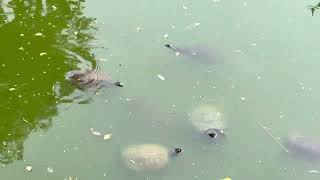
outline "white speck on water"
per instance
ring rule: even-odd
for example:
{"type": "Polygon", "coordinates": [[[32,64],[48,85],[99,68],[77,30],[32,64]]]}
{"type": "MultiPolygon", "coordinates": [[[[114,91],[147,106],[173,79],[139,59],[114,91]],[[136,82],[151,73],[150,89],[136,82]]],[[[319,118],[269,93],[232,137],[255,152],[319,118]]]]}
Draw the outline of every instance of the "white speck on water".
{"type": "Polygon", "coordinates": [[[262,78],[259,76],[257,76],[257,79],[260,80],[262,78]]]}
{"type": "Polygon", "coordinates": [[[42,37],[46,37],[41,33],[39,32],[35,34],[35,36],[42,37]]]}
{"type": "Polygon", "coordinates": [[[126,98],[127,101],[131,101],[131,99],[130,98],[126,98]]]}
{"type": "Polygon", "coordinates": [[[141,27],[137,27],[136,30],[137,32],[141,32],[142,30],[142,28],[141,27]]]}
{"type": "Polygon", "coordinates": [[[28,165],[24,168],[29,172],[33,171],[32,170],[32,166],[28,165]]]}
{"type": "Polygon", "coordinates": [[[40,56],[43,56],[48,54],[46,52],[42,52],[41,54],[40,52],[40,56]]]}
{"type": "Polygon", "coordinates": [[[111,139],[112,134],[108,134],[104,135],[104,140],[107,140],[111,139]]]}
{"type": "Polygon", "coordinates": [[[135,161],[131,159],[130,158],[130,162],[133,164],[135,164],[135,161]]]}
{"type": "Polygon", "coordinates": [[[221,0],[212,0],[212,2],[217,3],[221,2],[219,1],[221,0]]]}
{"type": "Polygon", "coordinates": [[[247,99],[244,97],[239,98],[244,101],[245,100],[247,99]]]}
{"type": "Polygon", "coordinates": [[[196,26],[200,26],[200,24],[201,23],[198,22],[194,23],[195,28],[196,26]]]}
{"type": "Polygon", "coordinates": [[[181,54],[178,52],[176,52],[175,55],[178,56],[181,54]]]}
{"type": "Polygon", "coordinates": [[[18,47],[20,48],[18,49],[23,51],[25,49],[22,47],[18,47]]]}
{"type": "Polygon", "coordinates": [[[165,80],[165,78],[160,74],[158,74],[157,77],[161,80],[165,80]]]}
{"type": "Polygon", "coordinates": [[[176,28],[175,25],[171,25],[171,28],[174,29],[176,28]]]}
{"type": "Polygon", "coordinates": [[[75,30],[74,35],[77,36],[79,32],[77,30],[76,32],[75,30]]]}
{"type": "Polygon", "coordinates": [[[14,91],[16,89],[14,88],[10,88],[9,91],[14,91]]]}
{"type": "Polygon", "coordinates": [[[257,46],[257,44],[255,43],[251,43],[251,46],[257,46]]]}
{"type": "Polygon", "coordinates": [[[3,64],[2,63],[2,67],[5,67],[7,65],[3,64]]]}
{"type": "Polygon", "coordinates": [[[261,159],[260,161],[259,159],[258,163],[262,163],[261,159]]]}
{"type": "Polygon", "coordinates": [[[239,50],[234,50],[234,52],[241,53],[242,53],[242,50],[237,49],[239,50]]]}
{"type": "Polygon", "coordinates": [[[280,115],[279,117],[281,120],[284,116],[285,115],[280,115]]]}
{"type": "Polygon", "coordinates": [[[107,61],[107,59],[103,58],[98,59],[101,61],[107,61]]]}
{"type": "Polygon", "coordinates": [[[23,35],[25,34],[20,34],[21,37],[25,36],[23,35]]]}
{"type": "Polygon", "coordinates": [[[312,173],[319,173],[319,171],[317,170],[310,170],[307,172],[312,173]]]}
{"type": "Polygon", "coordinates": [[[184,10],[188,10],[188,7],[183,4],[182,7],[184,10]]]}
{"type": "Polygon", "coordinates": [[[47,170],[49,173],[53,173],[54,171],[55,170],[51,167],[48,167],[47,170]]]}
{"type": "Polygon", "coordinates": [[[57,7],[55,6],[51,6],[54,12],[55,11],[57,10],[57,7]]]}
{"type": "Polygon", "coordinates": [[[98,136],[102,135],[100,132],[96,131],[92,131],[92,134],[96,136],[98,136]]]}
{"type": "Polygon", "coordinates": [[[163,36],[163,38],[167,39],[168,38],[168,34],[166,32],[163,36]]]}

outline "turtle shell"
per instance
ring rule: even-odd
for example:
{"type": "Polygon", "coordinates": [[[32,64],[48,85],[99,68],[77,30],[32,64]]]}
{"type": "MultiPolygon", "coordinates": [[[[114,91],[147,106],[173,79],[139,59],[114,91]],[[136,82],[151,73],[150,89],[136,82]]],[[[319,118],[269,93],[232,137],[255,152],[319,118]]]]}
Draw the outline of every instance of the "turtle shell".
{"type": "Polygon", "coordinates": [[[194,127],[198,130],[202,132],[206,132],[206,131],[211,129],[224,130],[225,128],[225,122],[224,124],[222,113],[215,107],[211,105],[201,105],[193,111],[190,115],[190,119],[194,127]]]}
{"type": "Polygon", "coordinates": [[[163,146],[155,144],[144,144],[140,145],[136,145],[130,146],[125,149],[122,154],[123,159],[127,167],[133,170],[138,171],[145,171],[156,170],[164,168],[168,164],[169,158],[169,152],[167,148],[163,146]]]}

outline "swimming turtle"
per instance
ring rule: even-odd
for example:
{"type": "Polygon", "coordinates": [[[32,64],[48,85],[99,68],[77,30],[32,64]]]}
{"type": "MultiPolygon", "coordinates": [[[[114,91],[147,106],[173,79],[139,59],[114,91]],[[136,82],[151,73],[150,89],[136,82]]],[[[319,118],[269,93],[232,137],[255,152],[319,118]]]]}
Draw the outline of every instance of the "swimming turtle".
{"type": "Polygon", "coordinates": [[[284,147],[287,149],[290,154],[295,155],[302,157],[306,159],[315,160],[320,160],[320,141],[310,137],[300,136],[290,136],[286,138],[284,138],[283,143],[284,147]]]}
{"type": "Polygon", "coordinates": [[[196,58],[202,60],[202,62],[211,63],[212,63],[215,58],[212,52],[213,51],[209,49],[211,48],[201,46],[193,47],[192,46],[188,47],[179,47],[175,45],[171,44],[165,44],[165,48],[166,47],[176,52],[177,55],[181,54],[182,55],[186,56],[190,58],[196,58]]]}
{"type": "Polygon", "coordinates": [[[196,129],[202,133],[206,134],[208,137],[212,138],[216,138],[225,136],[224,130],[225,128],[225,124],[223,120],[222,113],[215,107],[211,105],[205,104],[207,105],[202,105],[196,108],[190,115],[190,119],[192,124],[196,129]]]}
{"type": "Polygon", "coordinates": [[[173,156],[177,155],[183,151],[179,148],[174,148],[173,150],[169,150],[165,147],[161,145],[155,144],[143,144],[139,145],[133,145],[128,147],[123,151],[122,156],[127,167],[133,170],[138,171],[151,171],[161,169],[167,166],[170,157],[173,156]]]}
{"type": "Polygon", "coordinates": [[[96,88],[98,89],[102,87],[107,87],[114,86],[123,87],[123,85],[121,82],[112,80],[111,77],[106,74],[100,72],[96,69],[92,70],[88,69],[84,70],[74,70],[67,72],[65,76],[66,80],[67,80],[81,88],[96,88]]]}

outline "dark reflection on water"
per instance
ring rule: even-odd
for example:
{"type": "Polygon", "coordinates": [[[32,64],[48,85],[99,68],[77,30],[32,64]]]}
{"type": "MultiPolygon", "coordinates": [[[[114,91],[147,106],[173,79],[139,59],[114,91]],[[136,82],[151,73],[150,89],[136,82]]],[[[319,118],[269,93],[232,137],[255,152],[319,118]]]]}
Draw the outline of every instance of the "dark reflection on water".
{"type": "Polygon", "coordinates": [[[67,71],[77,68],[78,64],[85,64],[95,66],[94,60],[90,53],[90,46],[89,42],[93,39],[93,35],[95,30],[92,26],[94,19],[83,16],[83,1],[77,1],[65,0],[55,1],[49,0],[45,1],[33,0],[27,1],[13,0],[8,3],[0,3],[0,37],[1,41],[0,46],[0,111],[1,115],[0,126],[0,163],[7,164],[23,158],[23,143],[32,131],[42,130],[46,130],[52,126],[52,117],[58,114],[57,106],[59,99],[72,93],[75,89],[65,81],[64,76],[67,71]]]}

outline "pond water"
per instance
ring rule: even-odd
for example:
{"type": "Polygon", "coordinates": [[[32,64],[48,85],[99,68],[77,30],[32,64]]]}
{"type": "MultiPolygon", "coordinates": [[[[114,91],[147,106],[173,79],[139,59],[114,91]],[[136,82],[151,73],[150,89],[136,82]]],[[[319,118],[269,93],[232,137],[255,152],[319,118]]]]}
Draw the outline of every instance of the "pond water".
{"type": "Polygon", "coordinates": [[[320,162],[307,160],[288,155],[281,145],[281,139],[294,134],[320,138],[319,125],[319,111],[320,87],[318,78],[320,53],[317,39],[320,26],[320,15],[316,11],[313,17],[307,6],[319,2],[311,1],[274,1],[238,0],[230,1],[220,0],[184,1],[166,0],[159,1],[141,0],[89,0],[32,1],[2,0],[0,12],[0,101],[1,120],[0,125],[0,174],[3,179],[22,180],[93,179],[97,180],[108,179],[152,180],[187,179],[217,180],[229,177],[233,179],[281,179],[285,180],[306,179],[319,179],[320,162]],[[136,172],[126,167],[121,156],[126,147],[134,144],[162,144],[168,148],[181,147],[184,153],[171,159],[166,168],[153,172],[136,172]],[[200,104],[209,104],[220,110],[226,125],[226,138],[217,142],[199,133],[190,123],[189,116],[200,104]],[[88,89],[80,90],[65,80],[65,74],[70,70],[96,67],[124,84],[123,88],[103,88],[97,91],[88,89]],[[166,43],[181,48],[203,50],[205,55],[210,55],[210,60],[197,55],[177,54],[166,47],[166,43]],[[102,137],[107,134],[112,134],[109,140],[102,137]],[[28,172],[25,166],[32,166],[32,171],[28,172]],[[98,137],[94,132],[103,134],[98,137]]]}

